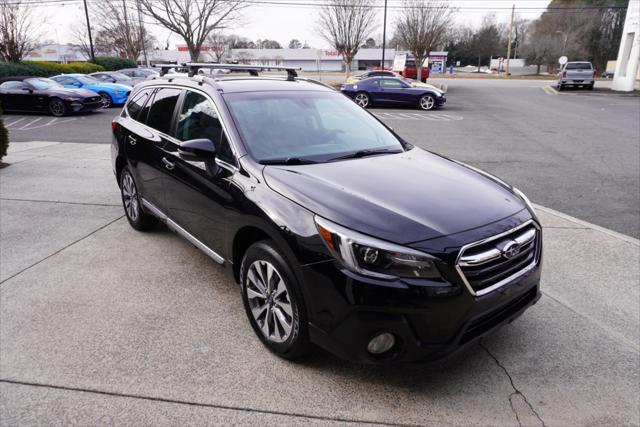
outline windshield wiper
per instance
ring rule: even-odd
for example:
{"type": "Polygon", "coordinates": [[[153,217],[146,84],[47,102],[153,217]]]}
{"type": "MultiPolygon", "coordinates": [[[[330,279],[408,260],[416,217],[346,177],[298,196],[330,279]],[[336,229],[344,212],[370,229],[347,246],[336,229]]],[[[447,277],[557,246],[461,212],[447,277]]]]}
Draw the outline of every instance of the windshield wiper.
{"type": "Polygon", "coordinates": [[[297,157],[289,157],[285,158],[268,159],[260,160],[259,163],[263,165],[296,165],[313,164],[318,162],[313,160],[297,157]]]}
{"type": "Polygon", "coordinates": [[[390,149],[379,149],[375,150],[371,149],[362,149],[364,150],[359,150],[349,154],[340,156],[330,159],[330,161],[355,158],[359,158],[367,156],[383,154],[401,153],[404,150],[390,149]]]}

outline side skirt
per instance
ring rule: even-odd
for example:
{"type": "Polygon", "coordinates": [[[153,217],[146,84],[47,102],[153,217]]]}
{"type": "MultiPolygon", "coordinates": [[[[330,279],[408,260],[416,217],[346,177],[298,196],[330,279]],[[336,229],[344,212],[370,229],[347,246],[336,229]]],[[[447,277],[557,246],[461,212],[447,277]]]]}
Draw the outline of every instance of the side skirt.
{"type": "Polygon", "coordinates": [[[224,264],[225,262],[224,258],[203,243],[175,222],[154,205],[150,202],[141,197],[143,206],[152,214],[162,221],[171,229],[183,237],[219,264],[224,264]]]}

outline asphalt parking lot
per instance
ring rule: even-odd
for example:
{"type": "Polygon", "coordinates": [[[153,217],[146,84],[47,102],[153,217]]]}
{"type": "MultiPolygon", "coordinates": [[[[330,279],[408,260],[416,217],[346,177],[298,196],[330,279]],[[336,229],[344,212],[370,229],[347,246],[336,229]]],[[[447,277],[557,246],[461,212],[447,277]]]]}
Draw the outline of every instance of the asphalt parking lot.
{"type": "MultiPolygon", "coordinates": [[[[584,221],[605,211],[623,228],[637,221],[638,165],[638,98],[586,98],[584,109],[572,110],[577,98],[552,95],[540,83],[484,82],[450,84],[448,107],[436,112],[384,109],[371,110],[412,142],[492,171],[521,187],[537,204],[544,229],[545,256],[542,281],[543,298],[519,319],[450,360],[430,365],[371,366],[347,363],[321,351],[299,363],[285,362],[264,350],[245,317],[238,288],[213,261],[184,240],[161,226],[146,234],[133,231],[125,220],[109,159],[109,123],[116,109],[37,129],[23,122],[10,126],[12,142],[6,168],[0,169],[0,425],[102,424],[169,425],[247,424],[286,425],[470,425],[489,426],[640,425],[640,241],[584,221]],[[599,113],[601,122],[573,126],[561,124],[568,116],[599,113]],[[574,132],[579,138],[568,144],[544,135],[544,130],[555,130],[564,137],[574,132]],[[567,212],[564,194],[568,208],[583,208],[577,219],[555,211],[567,212]],[[617,147],[603,147],[592,134],[617,147]],[[507,98],[516,112],[498,102],[507,98]],[[614,201],[620,210],[602,204],[614,201]]],[[[7,115],[6,123],[23,117],[7,115]]]]}
{"type": "Polygon", "coordinates": [[[7,160],[11,165],[0,171],[0,425],[100,424],[173,425],[237,424],[298,425],[527,425],[639,425],[640,288],[639,241],[539,208],[545,235],[545,259],[541,301],[513,323],[452,359],[432,365],[367,366],[347,363],[321,351],[301,363],[286,362],[268,353],[254,335],[244,314],[238,286],[224,275],[223,269],[177,235],[160,226],[148,234],[133,231],[123,217],[118,190],[110,168],[109,147],[103,144],[15,143],[7,160]]]}
{"type": "MultiPolygon", "coordinates": [[[[534,202],[634,237],[640,238],[640,193],[638,189],[640,164],[640,97],[611,96],[574,90],[557,95],[548,89],[550,81],[532,80],[516,80],[506,81],[482,79],[437,80],[433,83],[446,83],[449,87],[447,105],[439,111],[427,112],[411,109],[374,109],[370,110],[409,141],[419,146],[479,167],[500,177],[523,190],[534,202]]],[[[40,141],[110,143],[110,122],[120,109],[113,108],[95,113],[55,120],[47,116],[27,115],[5,115],[12,141],[40,141]]],[[[607,86],[609,82],[598,82],[597,86],[607,86]]]]}

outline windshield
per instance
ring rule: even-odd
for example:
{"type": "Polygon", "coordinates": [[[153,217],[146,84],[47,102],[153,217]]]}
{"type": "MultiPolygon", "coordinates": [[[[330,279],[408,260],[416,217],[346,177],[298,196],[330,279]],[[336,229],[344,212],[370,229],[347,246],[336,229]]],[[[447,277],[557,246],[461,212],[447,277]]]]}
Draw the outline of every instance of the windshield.
{"type": "Polygon", "coordinates": [[[25,81],[38,90],[43,90],[57,88],[62,88],[63,86],[56,82],[52,80],[45,78],[31,78],[29,79],[25,79],[25,81]]]}
{"type": "Polygon", "coordinates": [[[336,93],[335,92],[261,92],[228,94],[224,96],[233,117],[249,152],[258,161],[267,161],[277,159],[305,159],[313,161],[328,161],[351,153],[376,150],[403,151],[403,145],[389,130],[364,110],[342,94],[336,93]]]}
{"type": "Polygon", "coordinates": [[[128,76],[122,73],[117,72],[113,72],[109,74],[112,77],[116,79],[116,81],[125,81],[130,80],[132,79],[128,76]]]}
{"type": "Polygon", "coordinates": [[[86,76],[78,76],[77,78],[81,83],[91,85],[101,84],[102,83],[98,80],[92,77],[86,76]]]}

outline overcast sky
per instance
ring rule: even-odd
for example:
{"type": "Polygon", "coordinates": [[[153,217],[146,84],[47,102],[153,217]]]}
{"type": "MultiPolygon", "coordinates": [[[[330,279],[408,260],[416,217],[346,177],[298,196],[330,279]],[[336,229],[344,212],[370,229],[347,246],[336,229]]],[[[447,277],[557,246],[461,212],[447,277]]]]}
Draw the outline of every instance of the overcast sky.
{"type": "MultiPolygon", "coordinates": [[[[297,6],[252,5],[243,11],[242,25],[226,31],[241,35],[253,40],[266,38],[276,40],[285,48],[293,37],[307,43],[312,47],[327,48],[328,44],[317,34],[316,23],[318,7],[297,6]]],[[[456,17],[456,23],[478,25],[486,14],[495,14],[497,21],[508,22],[511,12],[510,8],[515,3],[517,16],[533,20],[540,15],[550,0],[450,0],[451,6],[459,8],[456,17]]],[[[73,28],[84,24],[84,10],[81,3],[70,3],[72,4],[49,6],[37,6],[37,13],[45,17],[44,38],[61,43],[74,42],[73,28]]],[[[162,45],[168,40],[171,48],[183,43],[179,37],[155,25],[152,30],[162,45]]],[[[394,22],[401,0],[388,0],[387,32],[388,38],[393,32],[394,22]]],[[[378,15],[379,26],[374,32],[375,38],[381,39],[383,16],[381,8],[378,15]]],[[[320,3],[322,0],[298,0],[304,3],[320,3]]],[[[384,5],[384,0],[375,0],[376,4],[384,5]]],[[[92,2],[97,0],[89,0],[89,9],[92,2]]]]}

